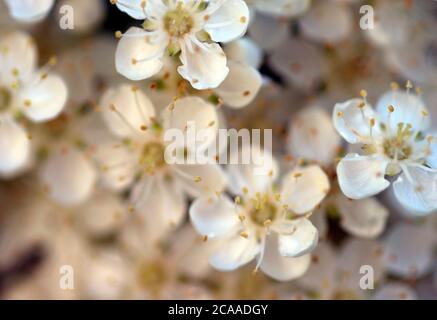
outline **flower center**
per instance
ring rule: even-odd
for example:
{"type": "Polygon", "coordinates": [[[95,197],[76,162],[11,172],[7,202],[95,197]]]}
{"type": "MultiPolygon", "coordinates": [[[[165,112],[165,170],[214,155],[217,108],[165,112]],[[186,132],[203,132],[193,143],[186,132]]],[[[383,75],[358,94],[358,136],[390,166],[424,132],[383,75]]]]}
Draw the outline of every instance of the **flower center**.
{"type": "Polygon", "coordinates": [[[385,155],[391,159],[398,160],[405,160],[409,158],[412,154],[412,148],[410,144],[410,140],[413,134],[412,127],[410,124],[399,123],[397,127],[397,131],[396,136],[385,139],[383,143],[383,148],[385,155]]]}
{"type": "Polygon", "coordinates": [[[249,212],[250,219],[257,225],[263,227],[268,221],[273,222],[276,217],[277,211],[277,206],[270,201],[266,196],[260,196],[258,193],[256,197],[257,198],[253,199],[254,204],[252,209],[249,212]]]}
{"type": "Polygon", "coordinates": [[[7,88],[0,86],[0,112],[5,111],[10,107],[12,101],[12,97],[11,93],[7,88]]]}
{"type": "Polygon", "coordinates": [[[146,263],[140,266],[139,271],[139,280],[141,285],[146,288],[153,290],[158,290],[164,284],[166,280],[166,276],[165,271],[163,267],[160,263],[156,262],[146,263]]]}
{"type": "Polygon", "coordinates": [[[140,164],[145,166],[147,171],[153,173],[155,169],[162,168],[166,164],[164,155],[165,151],[165,147],[161,143],[157,142],[150,142],[152,143],[144,144],[140,159],[140,164]]]}
{"type": "Polygon", "coordinates": [[[189,33],[193,29],[194,25],[194,20],[190,12],[184,9],[182,3],[179,3],[177,7],[173,10],[166,13],[163,19],[164,27],[168,34],[172,37],[180,38],[189,33]]]}

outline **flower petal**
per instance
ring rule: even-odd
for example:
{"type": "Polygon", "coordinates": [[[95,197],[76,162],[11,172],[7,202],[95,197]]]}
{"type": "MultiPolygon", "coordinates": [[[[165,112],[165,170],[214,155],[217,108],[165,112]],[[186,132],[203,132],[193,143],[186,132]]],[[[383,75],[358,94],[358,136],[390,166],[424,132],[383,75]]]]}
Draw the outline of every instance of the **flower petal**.
{"type": "Polygon", "coordinates": [[[226,185],[226,177],[220,166],[216,164],[194,165],[188,164],[182,165],[172,165],[172,169],[176,174],[179,179],[181,186],[186,192],[194,197],[205,195],[214,195],[223,191],[226,185]]]}
{"type": "Polygon", "coordinates": [[[37,49],[33,40],[29,35],[23,32],[14,32],[2,36],[0,40],[0,66],[1,64],[0,72],[3,84],[8,84],[12,85],[17,79],[15,75],[13,75],[18,73],[13,71],[18,71],[19,80],[27,80],[34,72],[36,68],[38,56],[37,49]]]}
{"type": "Polygon", "coordinates": [[[247,29],[249,21],[249,10],[246,4],[243,0],[225,0],[221,6],[217,10],[210,14],[204,27],[204,30],[208,32],[212,40],[216,42],[229,42],[244,35],[247,29]]]}
{"type": "Polygon", "coordinates": [[[274,233],[266,237],[265,251],[263,259],[260,265],[261,270],[270,277],[279,281],[289,281],[301,277],[309,268],[311,261],[310,255],[304,255],[296,258],[284,257],[280,254],[278,246],[279,246],[278,238],[274,233]]]}
{"type": "Polygon", "coordinates": [[[134,180],[137,173],[136,169],[138,161],[136,154],[123,145],[115,141],[112,143],[104,143],[99,145],[94,155],[94,157],[98,164],[101,170],[100,175],[101,182],[105,187],[115,191],[120,191],[124,190],[131,185],[134,180]]]}
{"type": "Polygon", "coordinates": [[[164,109],[162,116],[164,123],[164,128],[165,132],[172,130],[176,130],[184,133],[191,130],[196,133],[198,133],[202,130],[205,135],[201,141],[197,141],[197,134],[192,135],[187,134],[182,144],[178,144],[178,140],[174,142],[176,148],[186,148],[191,151],[199,150],[203,150],[216,140],[219,127],[219,120],[216,108],[211,104],[198,97],[193,96],[191,97],[185,97],[177,100],[173,103],[171,108],[164,109]]]}
{"type": "Polygon", "coordinates": [[[401,283],[390,283],[388,284],[384,284],[376,293],[372,298],[372,300],[417,300],[417,293],[411,288],[405,284],[401,283]]]}
{"type": "Polygon", "coordinates": [[[348,199],[342,195],[336,196],[336,204],[341,217],[341,226],[351,234],[358,237],[373,238],[379,236],[384,230],[388,216],[388,210],[377,200],[373,198],[369,198],[360,200],[352,200],[348,199]]]}
{"type": "Polygon", "coordinates": [[[95,170],[90,161],[79,151],[72,149],[65,151],[57,152],[48,158],[41,171],[41,178],[46,187],[51,198],[60,204],[66,206],[72,206],[82,203],[90,197],[94,188],[97,175],[95,170]]]}
{"type": "Polygon", "coordinates": [[[128,85],[121,85],[117,87],[108,89],[103,95],[100,102],[103,117],[110,130],[116,135],[123,138],[135,136],[137,134],[145,135],[141,127],[148,126],[151,122],[151,118],[155,117],[155,110],[153,105],[149,98],[141,91],[134,88],[128,85]]]}
{"type": "Polygon", "coordinates": [[[213,254],[209,257],[209,261],[212,266],[216,269],[222,271],[231,271],[236,269],[252,261],[259,252],[260,248],[254,237],[244,238],[239,235],[235,235],[235,236],[228,239],[223,240],[218,246],[213,254]]]}
{"type": "Polygon", "coordinates": [[[219,197],[213,197],[207,198],[205,197],[197,199],[191,206],[189,211],[192,224],[201,235],[211,238],[224,235],[230,232],[236,228],[240,222],[237,215],[235,204],[225,196],[221,196],[219,197]]]}
{"type": "Polygon", "coordinates": [[[0,175],[9,175],[20,169],[25,165],[29,158],[30,150],[30,144],[29,139],[24,129],[20,126],[12,119],[3,116],[0,120],[0,175]]]}
{"type": "Polygon", "coordinates": [[[288,22],[278,18],[265,15],[256,15],[256,17],[249,26],[249,32],[252,39],[262,48],[266,50],[272,50],[276,48],[284,41],[288,38],[289,34],[289,26],[288,22]]]}
{"type": "Polygon", "coordinates": [[[161,69],[163,65],[162,59],[166,45],[167,45],[166,40],[159,41],[159,44],[150,43],[150,41],[146,41],[146,31],[140,28],[135,27],[131,27],[120,40],[116,49],[115,58],[116,70],[121,74],[127,78],[134,81],[142,80],[150,77],[158,73],[161,69]]]}
{"type": "Polygon", "coordinates": [[[230,71],[227,77],[215,91],[224,102],[227,105],[234,108],[240,108],[246,106],[254,100],[258,93],[262,85],[262,78],[259,72],[251,66],[231,61],[229,61],[228,66],[230,71]]]}
{"type": "Polygon", "coordinates": [[[68,95],[67,87],[63,79],[55,75],[48,75],[47,77],[43,78],[36,83],[29,84],[19,91],[19,103],[22,110],[26,116],[36,122],[40,122],[50,120],[56,118],[64,108],[68,95]]]}
{"type": "Polygon", "coordinates": [[[423,276],[432,268],[433,258],[434,235],[432,225],[418,225],[399,223],[390,231],[385,242],[385,253],[384,257],[388,270],[395,274],[404,278],[419,278],[423,276]]]}
{"type": "Polygon", "coordinates": [[[182,44],[180,59],[183,65],[178,67],[178,72],[184,79],[188,80],[195,89],[200,90],[216,88],[224,81],[230,71],[226,65],[227,61],[226,57],[221,47],[215,43],[200,43],[198,40],[194,41],[187,39],[188,40],[182,44]]]}
{"type": "Polygon", "coordinates": [[[35,22],[44,19],[48,14],[50,10],[54,3],[54,0],[6,0],[6,3],[9,8],[11,14],[15,19],[26,22],[35,22]]]}
{"type": "Polygon", "coordinates": [[[279,252],[281,256],[288,257],[297,257],[301,256],[310,252],[317,246],[318,240],[318,231],[314,226],[308,219],[304,218],[292,220],[282,222],[285,226],[281,226],[282,233],[279,233],[278,240],[279,248],[279,252]]]}
{"type": "Polygon", "coordinates": [[[224,47],[224,50],[228,59],[237,62],[247,64],[258,70],[261,65],[263,56],[263,52],[251,38],[245,37],[232,42],[231,42],[224,47]]]}
{"type": "Polygon", "coordinates": [[[302,214],[307,213],[315,208],[325,197],[329,191],[330,187],[330,184],[327,176],[320,167],[313,165],[306,167],[298,168],[288,173],[283,180],[282,186],[281,199],[282,203],[287,205],[289,209],[298,214],[302,214]]]}
{"type": "Polygon", "coordinates": [[[312,108],[307,108],[297,114],[292,123],[290,133],[290,152],[295,157],[301,157],[307,160],[314,161],[318,161],[321,165],[326,166],[333,164],[340,145],[340,138],[334,127],[331,119],[327,113],[322,109],[317,107],[310,107],[312,108]]]}
{"type": "Polygon", "coordinates": [[[396,197],[401,204],[407,208],[414,211],[419,215],[423,215],[437,209],[437,170],[424,167],[407,167],[399,177],[393,184],[394,192],[396,197]]]}
{"type": "Polygon", "coordinates": [[[383,121],[388,125],[389,125],[392,132],[396,132],[398,123],[411,124],[413,130],[417,130],[422,131],[427,129],[430,124],[430,117],[426,115],[428,112],[424,102],[420,97],[413,93],[409,93],[402,91],[389,91],[379,98],[376,108],[381,117],[381,121],[383,121]],[[393,105],[394,109],[394,112],[389,112],[388,107],[393,105]]]}
{"type": "Polygon", "coordinates": [[[348,197],[352,199],[362,199],[379,193],[387,188],[391,184],[384,178],[387,165],[388,164],[386,160],[377,156],[360,156],[357,154],[349,154],[341,160],[337,167],[338,182],[343,193],[348,197]]]}
{"type": "Polygon", "coordinates": [[[299,24],[302,29],[303,34],[310,39],[324,43],[326,42],[335,43],[345,39],[350,35],[353,30],[353,17],[349,7],[344,3],[333,1],[321,1],[323,2],[318,2],[312,6],[310,11],[299,20],[299,24]]]}
{"type": "Polygon", "coordinates": [[[258,192],[268,192],[279,173],[279,167],[270,150],[264,149],[260,149],[254,145],[243,145],[242,148],[238,148],[238,150],[231,150],[230,161],[230,165],[226,168],[228,169],[229,187],[234,194],[243,194],[247,188],[248,195],[254,195],[258,192]],[[251,158],[249,159],[244,159],[244,156],[251,158]]]}
{"type": "MultiPolygon", "coordinates": [[[[368,104],[364,104],[363,99],[352,99],[341,103],[337,103],[334,108],[333,117],[333,122],[336,129],[345,140],[353,144],[360,142],[366,142],[370,137],[370,120],[376,118],[372,107],[368,104]]],[[[378,134],[379,130],[379,126],[372,127],[372,134],[378,134]]]]}
{"type": "Polygon", "coordinates": [[[256,9],[263,13],[275,16],[284,17],[291,17],[299,15],[305,12],[310,6],[311,0],[256,0],[255,5],[256,9]]]}
{"type": "Polygon", "coordinates": [[[147,17],[145,13],[145,8],[143,8],[143,4],[145,3],[147,8],[149,5],[153,5],[152,1],[148,2],[150,1],[139,0],[119,0],[115,2],[116,5],[119,10],[126,13],[133,18],[139,20],[145,20],[147,17]]]}

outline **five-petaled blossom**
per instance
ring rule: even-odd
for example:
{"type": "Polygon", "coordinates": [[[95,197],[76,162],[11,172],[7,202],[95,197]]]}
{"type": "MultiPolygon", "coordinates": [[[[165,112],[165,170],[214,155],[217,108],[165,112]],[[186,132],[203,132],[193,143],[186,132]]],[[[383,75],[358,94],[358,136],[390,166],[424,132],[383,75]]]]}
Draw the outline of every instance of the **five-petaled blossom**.
{"type": "Polygon", "coordinates": [[[148,78],[159,72],[163,65],[163,58],[165,54],[174,55],[180,52],[180,60],[182,65],[178,67],[178,72],[196,89],[205,89],[218,87],[226,77],[229,71],[226,56],[218,42],[226,43],[241,37],[247,29],[249,18],[249,9],[243,0],[212,0],[208,1],[196,0],[147,0],[110,0],[121,10],[127,13],[135,19],[144,20],[143,28],[131,27],[124,35],[117,31],[117,36],[121,38],[116,51],[116,67],[118,72],[131,80],[140,80],[148,78]]]}
{"type": "Polygon", "coordinates": [[[256,270],[260,269],[269,276],[281,281],[291,280],[300,276],[307,270],[311,260],[309,254],[318,243],[318,232],[308,218],[312,210],[324,199],[330,188],[329,180],[323,171],[317,166],[298,167],[286,174],[282,181],[282,186],[279,190],[274,182],[278,172],[277,164],[268,152],[246,146],[241,151],[241,155],[231,154],[231,158],[251,154],[252,164],[229,165],[229,186],[232,193],[237,195],[233,201],[225,195],[199,198],[192,205],[190,209],[191,221],[199,233],[214,242],[215,249],[209,260],[212,266],[219,270],[228,271],[236,269],[256,258],[257,262],[256,270]]]}
{"type": "Polygon", "coordinates": [[[43,122],[55,118],[62,110],[67,98],[67,87],[61,78],[49,72],[50,64],[37,70],[37,52],[33,40],[27,34],[16,32],[0,37],[0,159],[0,175],[11,175],[25,167],[30,158],[30,141],[23,124],[26,118],[34,122],[43,122]]]}
{"type": "Polygon", "coordinates": [[[360,146],[363,154],[349,153],[338,163],[337,172],[340,188],[347,197],[354,199],[360,199],[374,195],[386,189],[390,184],[386,177],[398,177],[393,184],[394,192],[398,200],[402,205],[418,214],[425,214],[437,208],[437,167],[435,142],[432,135],[427,135],[426,131],[430,125],[430,119],[428,111],[420,97],[410,91],[412,84],[407,82],[407,91],[400,91],[395,83],[392,91],[384,94],[379,100],[376,107],[376,114],[366,99],[366,91],[361,92],[362,98],[354,99],[335,105],[333,116],[334,125],[343,138],[351,144],[356,144],[360,146]]]}
{"type": "Polygon", "coordinates": [[[158,116],[149,97],[136,87],[121,84],[121,86],[107,90],[100,102],[101,111],[105,121],[111,131],[118,139],[102,145],[98,148],[96,156],[103,169],[102,175],[103,183],[108,187],[115,190],[123,190],[132,185],[130,211],[142,214],[147,228],[159,237],[161,232],[182,222],[186,209],[187,196],[198,196],[223,191],[226,178],[218,164],[191,164],[184,162],[170,163],[166,155],[174,145],[172,141],[167,141],[165,134],[167,130],[186,132],[188,124],[194,123],[196,128],[203,129],[208,133],[208,138],[197,142],[189,138],[176,144],[176,148],[184,153],[187,158],[216,141],[219,124],[216,108],[198,97],[186,97],[176,100],[158,116]]]}

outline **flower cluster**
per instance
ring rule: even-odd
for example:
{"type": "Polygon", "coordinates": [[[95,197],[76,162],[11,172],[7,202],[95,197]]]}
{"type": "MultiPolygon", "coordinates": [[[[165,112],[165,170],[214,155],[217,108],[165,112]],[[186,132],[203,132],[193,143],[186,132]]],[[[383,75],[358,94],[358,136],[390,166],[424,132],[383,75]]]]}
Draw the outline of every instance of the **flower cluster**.
{"type": "Polygon", "coordinates": [[[435,265],[437,194],[437,64],[435,28],[437,3],[385,0],[375,0],[364,18],[362,0],[0,0],[0,281],[0,298],[13,299],[396,299],[436,298],[437,286],[435,265]],[[15,269],[27,261],[29,273],[15,269]]]}

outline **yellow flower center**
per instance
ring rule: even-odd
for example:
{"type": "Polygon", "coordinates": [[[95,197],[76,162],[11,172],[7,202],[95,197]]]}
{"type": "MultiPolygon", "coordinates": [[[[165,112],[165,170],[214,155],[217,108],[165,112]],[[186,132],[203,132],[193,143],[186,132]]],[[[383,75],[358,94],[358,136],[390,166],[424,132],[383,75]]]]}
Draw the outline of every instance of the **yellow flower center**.
{"type": "Polygon", "coordinates": [[[172,37],[180,38],[189,33],[193,29],[194,25],[194,20],[190,12],[184,9],[182,4],[180,2],[175,10],[173,10],[166,13],[163,20],[164,27],[168,34],[172,37]]]}
{"type": "Polygon", "coordinates": [[[145,166],[147,172],[153,173],[155,169],[158,169],[163,167],[166,165],[164,153],[165,153],[165,149],[164,145],[158,142],[150,142],[152,143],[144,144],[140,159],[140,164],[145,166]]]}
{"type": "Polygon", "coordinates": [[[0,112],[2,111],[6,111],[10,106],[12,101],[12,97],[11,93],[7,88],[3,87],[0,86],[0,112]]]}
{"type": "Polygon", "coordinates": [[[276,217],[278,209],[276,205],[270,201],[268,197],[257,194],[255,198],[251,200],[253,203],[253,208],[249,212],[250,219],[257,225],[264,227],[266,223],[274,221],[276,217]]]}
{"type": "Polygon", "coordinates": [[[142,287],[146,288],[150,290],[159,290],[161,286],[166,282],[166,276],[165,271],[163,267],[160,263],[156,262],[149,263],[145,263],[140,266],[139,271],[139,281],[142,287]]]}

